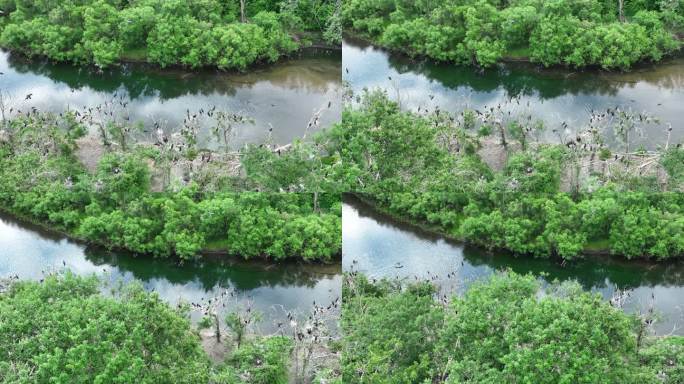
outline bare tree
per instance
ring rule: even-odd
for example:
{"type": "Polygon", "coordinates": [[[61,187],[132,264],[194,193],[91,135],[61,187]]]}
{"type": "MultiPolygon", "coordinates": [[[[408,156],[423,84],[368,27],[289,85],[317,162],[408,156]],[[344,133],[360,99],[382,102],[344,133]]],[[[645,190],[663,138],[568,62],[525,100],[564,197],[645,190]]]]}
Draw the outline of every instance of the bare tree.
{"type": "Polygon", "coordinates": [[[246,335],[253,331],[251,328],[262,320],[262,314],[252,308],[252,301],[247,301],[246,305],[237,305],[235,311],[229,313],[225,318],[227,326],[233,333],[237,348],[239,349],[246,335]]]}
{"type": "Polygon", "coordinates": [[[0,128],[0,141],[6,140],[11,142],[12,136],[9,127],[10,116],[14,109],[11,105],[12,105],[12,98],[10,94],[0,89],[0,110],[2,121],[2,125],[0,128]]]}
{"type": "Polygon", "coordinates": [[[245,23],[246,19],[245,18],[245,0],[240,0],[240,4],[241,20],[242,23],[245,23]]]}
{"type": "Polygon", "coordinates": [[[329,326],[338,317],[340,306],[340,298],[338,297],[327,305],[318,305],[314,302],[313,308],[306,319],[300,319],[295,315],[288,312],[289,325],[294,343],[293,357],[294,365],[295,382],[308,382],[313,372],[318,371],[319,365],[328,365],[330,360],[336,361],[337,357],[334,352],[329,351],[326,347],[335,337],[329,326]]]}
{"type": "MultiPolygon", "coordinates": [[[[231,143],[234,132],[234,128],[236,124],[254,124],[254,119],[240,111],[236,113],[231,113],[223,111],[216,111],[215,106],[213,108],[207,111],[207,116],[214,119],[215,121],[212,131],[213,135],[219,143],[223,144],[225,153],[231,151],[231,143]]],[[[269,136],[272,131],[272,127],[269,130],[269,136]]]]}
{"type": "Polygon", "coordinates": [[[235,293],[231,290],[223,288],[217,292],[217,294],[203,302],[199,303],[191,303],[192,307],[202,313],[204,317],[201,326],[206,328],[211,327],[214,331],[214,336],[217,342],[221,344],[222,331],[220,317],[221,309],[226,307],[225,306],[227,299],[234,297],[235,293]]]}

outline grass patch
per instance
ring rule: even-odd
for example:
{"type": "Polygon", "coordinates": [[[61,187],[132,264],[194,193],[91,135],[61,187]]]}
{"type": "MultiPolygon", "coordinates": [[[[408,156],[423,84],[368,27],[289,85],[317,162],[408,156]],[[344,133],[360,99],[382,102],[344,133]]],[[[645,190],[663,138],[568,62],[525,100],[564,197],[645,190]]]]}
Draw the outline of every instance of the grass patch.
{"type": "Polygon", "coordinates": [[[227,251],[229,248],[230,242],[226,239],[214,239],[212,240],[208,240],[205,245],[204,248],[205,251],[227,251]]]}
{"type": "Polygon", "coordinates": [[[143,62],[147,62],[147,48],[142,47],[140,48],[136,48],[124,50],[121,56],[121,60],[126,61],[143,62]]]}
{"type": "Polygon", "coordinates": [[[527,59],[530,57],[531,51],[529,47],[527,46],[521,46],[517,47],[514,47],[508,50],[507,51],[505,56],[506,58],[515,59],[527,59]]]}
{"type": "Polygon", "coordinates": [[[585,249],[586,252],[609,252],[610,248],[610,241],[607,239],[603,239],[599,240],[596,240],[590,241],[586,244],[585,249]]]}

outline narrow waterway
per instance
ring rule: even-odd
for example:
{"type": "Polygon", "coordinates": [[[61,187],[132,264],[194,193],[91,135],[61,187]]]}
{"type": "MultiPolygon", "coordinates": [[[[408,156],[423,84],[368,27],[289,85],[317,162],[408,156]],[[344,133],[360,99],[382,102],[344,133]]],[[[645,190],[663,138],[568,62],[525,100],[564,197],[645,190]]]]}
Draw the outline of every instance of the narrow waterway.
{"type": "MultiPolygon", "coordinates": [[[[392,53],[357,39],[348,38],[343,41],[343,76],[357,95],[364,89],[385,89],[391,98],[399,100],[403,108],[415,110],[419,107],[433,109],[438,106],[444,111],[458,111],[466,107],[482,110],[500,105],[514,113],[530,113],[537,118],[545,121],[547,128],[545,139],[556,140],[558,135],[553,129],[564,135],[574,134],[573,129],[588,125],[590,110],[601,111],[618,107],[638,113],[646,113],[659,119],[661,123],[644,125],[631,139],[632,147],[642,146],[652,149],[666,142],[668,122],[673,127],[671,143],[684,141],[684,120],[681,115],[684,102],[684,56],[666,59],[658,64],[640,64],[628,73],[593,70],[576,70],[561,68],[544,69],[537,65],[526,63],[514,63],[500,64],[482,71],[471,67],[437,63],[426,60],[411,59],[403,55],[392,53]],[[565,122],[568,126],[568,132],[561,126],[565,122]]],[[[606,142],[616,142],[612,132],[606,132],[606,142]]]]}
{"type": "MultiPolygon", "coordinates": [[[[18,276],[22,279],[41,280],[46,274],[68,270],[80,275],[94,274],[111,283],[138,281],[146,290],[158,293],[161,298],[174,305],[182,301],[189,303],[205,303],[225,288],[235,295],[225,302],[226,306],[221,308],[224,314],[238,307],[249,305],[264,315],[257,331],[270,334],[278,330],[277,323],[284,320],[288,312],[304,317],[308,316],[315,300],[319,305],[328,304],[341,295],[341,271],[339,265],[303,265],[292,263],[247,262],[234,260],[220,263],[211,261],[180,266],[171,261],[94,249],[0,213],[0,277],[18,276]]],[[[201,318],[201,312],[195,310],[190,314],[195,322],[201,318]]]]}
{"type": "Polygon", "coordinates": [[[397,278],[405,280],[426,279],[434,281],[445,292],[462,293],[472,282],[485,277],[499,270],[508,269],[521,274],[531,273],[546,282],[575,280],[588,290],[599,292],[606,299],[611,298],[617,289],[631,291],[624,308],[628,312],[644,310],[653,305],[660,318],[655,328],[657,333],[663,335],[672,333],[684,336],[684,262],[674,263],[653,263],[645,261],[628,261],[610,258],[588,259],[562,264],[555,260],[515,257],[499,253],[493,254],[480,249],[449,241],[411,226],[396,221],[351,196],[346,196],[343,207],[343,269],[363,272],[373,278],[397,278]]]}
{"type": "MultiPolygon", "coordinates": [[[[42,111],[60,112],[69,109],[83,111],[123,97],[131,122],[140,122],[148,127],[159,121],[170,134],[179,129],[189,110],[191,114],[214,108],[231,113],[239,113],[253,121],[236,125],[231,144],[236,148],[248,143],[261,143],[268,139],[276,144],[285,144],[303,136],[314,114],[319,113],[320,128],[339,120],[341,113],[341,56],[339,51],[309,49],[275,64],[255,67],[244,73],[229,72],[207,69],[200,70],[164,69],[144,64],[126,64],[101,71],[91,68],[52,63],[37,59],[29,59],[0,50],[0,90],[3,94],[7,110],[27,112],[34,107],[42,111]]],[[[211,119],[207,119],[199,136],[201,146],[211,148],[216,140],[211,131],[211,119]]]]}

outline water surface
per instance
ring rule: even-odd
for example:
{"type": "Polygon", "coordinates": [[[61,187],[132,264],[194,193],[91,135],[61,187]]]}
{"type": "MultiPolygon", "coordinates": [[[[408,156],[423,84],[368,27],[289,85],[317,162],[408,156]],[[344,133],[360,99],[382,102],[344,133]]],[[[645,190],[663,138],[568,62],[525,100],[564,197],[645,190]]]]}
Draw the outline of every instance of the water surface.
{"type": "MultiPolygon", "coordinates": [[[[221,309],[224,313],[249,303],[265,315],[259,330],[268,333],[277,331],[276,322],[283,321],[288,311],[304,317],[309,313],[314,302],[327,305],[341,295],[341,278],[339,265],[302,265],[294,263],[252,263],[235,260],[223,263],[213,262],[179,265],[172,261],[107,251],[91,248],[13,218],[5,214],[0,214],[0,278],[17,275],[22,279],[40,280],[48,273],[68,270],[80,275],[96,275],[110,282],[140,282],[146,290],[157,292],[161,298],[174,305],[182,301],[189,303],[206,302],[224,289],[234,293],[234,297],[226,300],[226,307],[221,309]]],[[[201,318],[201,312],[192,311],[193,321],[201,318]]]]}
{"type": "Polygon", "coordinates": [[[639,113],[645,112],[659,118],[662,124],[644,126],[640,136],[633,143],[650,148],[665,144],[667,123],[671,123],[673,128],[671,142],[676,143],[684,140],[684,120],[682,114],[684,103],[684,56],[666,59],[658,64],[639,64],[629,73],[594,70],[574,70],[562,68],[543,69],[537,65],[525,63],[500,64],[484,71],[469,67],[435,63],[427,60],[413,60],[403,55],[391,53],[359,40],[348,38],[343,41],[343,76],[357,93],[364,89],[385,89],[392,98],[400,100],[402,107],[409,109],[440,107],[444,111],[458,111],[466,107],[481,109],[503,105],[517,113],[530,113],[547,122],[547,139],[552,140],[557,137],[550,131],[565,122],[572,128],[588,124],[590,109],[601,111],[618,106],[639,113]],[[509,101],[513,96],[520,101],[514,104],[509,101]]]}
{"type": "Polygon", "coordinates": [[[397,278],[409,281],[428,279],[438,284],[444,293],[462,293],[471,283],[502,269],[508,269],[521,274],[531,273],[541,278],[544,282],[576,280],[586,289],[598,292],[608,300],[617,289],[632,291],[624,308],[628,312],[647,309],[652,304],[662,318],[655,328],[659,334],[675,333],[684,336],[684,262],[674,263],[652,263],[644,261],[629,262],[613,258],[590,259],[562,264],[555,260],[516,257],[499,253],[493,254],[480,249],[463,245],[423,231],[415,227],[400,223],[374,210],[367,205],[350,196],[346,196],[343,207],[343,269],[360,271],[374,278],[397,278]]]}
{"type": "MultiPolygon", "coordinates": [[[[246,73],[229,72],[207,69],[198,70],[164,69],[145,64],[126,64],[101,71],[92,68],[52,63],[39,59],[32,59],[0,50],[0,90],[9,96],[9,105],[16,110],[26,111],[35,106],[38,110],[60,112],[69,108],[84,110],[121,97],[130,101],[126,107],[132,121],[140,121],[149,126],[155,121],[166,122],[167,131],[173,131],[181,125],[189,109],[193,114],[202,109],[207,110],[215,106],[219,110],[242,114],[253,119],[253,123],[238,125],[233,140],[233,148],[248,143],[261,143],[269,137],[269,128],[273,128],[270,140],[278,144],[288,143],[304,134],[314,113],[321,111],[320,118],[322,128],[340,119],[341,61],[340,52],[312,49],[282,60],[275,64],[253,67],[246,73]]],[[[201,145],[211,147],[213,138],[208,128],[201,132],[201,145]]]]}

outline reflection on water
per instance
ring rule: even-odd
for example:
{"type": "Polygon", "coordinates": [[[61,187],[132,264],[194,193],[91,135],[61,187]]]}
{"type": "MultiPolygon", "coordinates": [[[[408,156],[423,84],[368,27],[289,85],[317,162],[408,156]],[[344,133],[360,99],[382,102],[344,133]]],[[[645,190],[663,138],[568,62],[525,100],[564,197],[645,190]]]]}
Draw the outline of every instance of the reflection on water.
{"type": "MultiPolygon", "coordinates": [[[[341,295],[340,265],[325,266],[313,265],[249,263],[242,261],[232,261],[228,263],[207,262],[180,266],[171,261],[91,249],[53,233],[48,233],[27,223],[19,222],[6,215],[0,215],[0,277],[17,275],[22,279],[40,280],[46,273],[67,268],[80,275],[96,274],[112,281],[139,281],[148,290],[157,292],[162,298],[172,304],[181,302],[200,302],[214,296],[222,288],[235,290],[239,299],[234,302],[227,302],[226,312],[239,302],[250,301],[265,317],[260,329],[265,332],[276,332],[274,321],[281,320],[288,310],[306,316],[315,300],[318,304],[330,302],[341,295]]],[[[200,313],[193,312],[192,316],[195,321],[200,318],[200,313]]]]}
{"type": "MultiPolygon", "coordinates": [[[[672,332],[675,326],[684,327],[684,263],[668,263],[628,262],[616,259],[589,259],[562,265],[558,261],[525,257],[516,258],[505,254],[493,255],[484,251],[446,240],[411,226],[399,223],[379,213],[352,197],[346,196],[343,208],[343,269],[363,272],[374,278],[385,277],[411,280],[420,279],[432,279],[446,291],[462,292],[470,283],[501,269],[509,269],[522,274],[531,273],[547,281],[577,280],[585,289],[599,292],[606,298],[611,297],[617,288],[633,290],[626,307],[627,312],[645,308],[650,304],[652,293],[655,298],[654,306],[664,317],[655,329],[661,334],[672,332]]],[[[684,328],[676,328],[675,333],[684,335],[684,328]]]]}
{"type": "MultiPolygon", "coordinates": [[[[354,39],[346,39],[343,43],[343,57],[344,77],[357,93],[364,88],[380,88],[389,90],[390,96],[397,97],[397,90],[403,107],[411,109],[440,106],[442,110],[456,111],[466,106],[479,109],[505,102],[512,97],[520,97],[520,105],[527,107],[538,117],[557,127],[563,120],[571,126],[584,125],[588,122],[590,109],[599,110],[616,107],[631,108],[636,112],[647,112],[673,125],[672,142],[684,141],[684,122],[681,118],[681,109],[684,104],[684,57],[672,58],[658,64],[644,64],[627,73],[596,71],[577,71],[561,69],[542,69],[535,65],[523,63],[502,64],[481,72],[473,68],[415,60],[380,49],[354,39]]],[[[636,143],[652,146],[664,143],[666,133],[664,124],[658,127],[649,127],[643,138],[636,143]]]]}
{"type": "MultiPolygon", "coordinates": [[[[83,109],[96,106],[112,99],[114,94],[132,99],[128,107],[133,121],[168,121],[168,127],[176,127],[181,124],[187,109],[191,111],[206,110],[213,106],[233,113],[240,112],[254,118],[254,124],[240,125],[234,141],[236,147],[246,143],[261,143],[267,136],[270,123],[273,127],[273,142],[286,143],[302,136],[313,113],[328,105],[332,101],[331,109],[325,108],[321,116],[321,126],[326,126],[340,119],[341,61],[340,52],[312,50],[273,65],[254,68],[246,73],[228,73],[215,70],[186,71],[177,69],[160,69],[150,65],[138,64],[127,64],[100,72],[93,69],[26,59],[6,52],[0,52],[0,90],[11,95],[11,104],[16,109],[29,109],[32,105],[42,110],[61,111],[69,107],[83,109]],[[27,94],[32,94],[31,100],[24,100],[27,94]]],[[[211,133],[203,132],[203,138],[207,144],[211,133]]]]}

